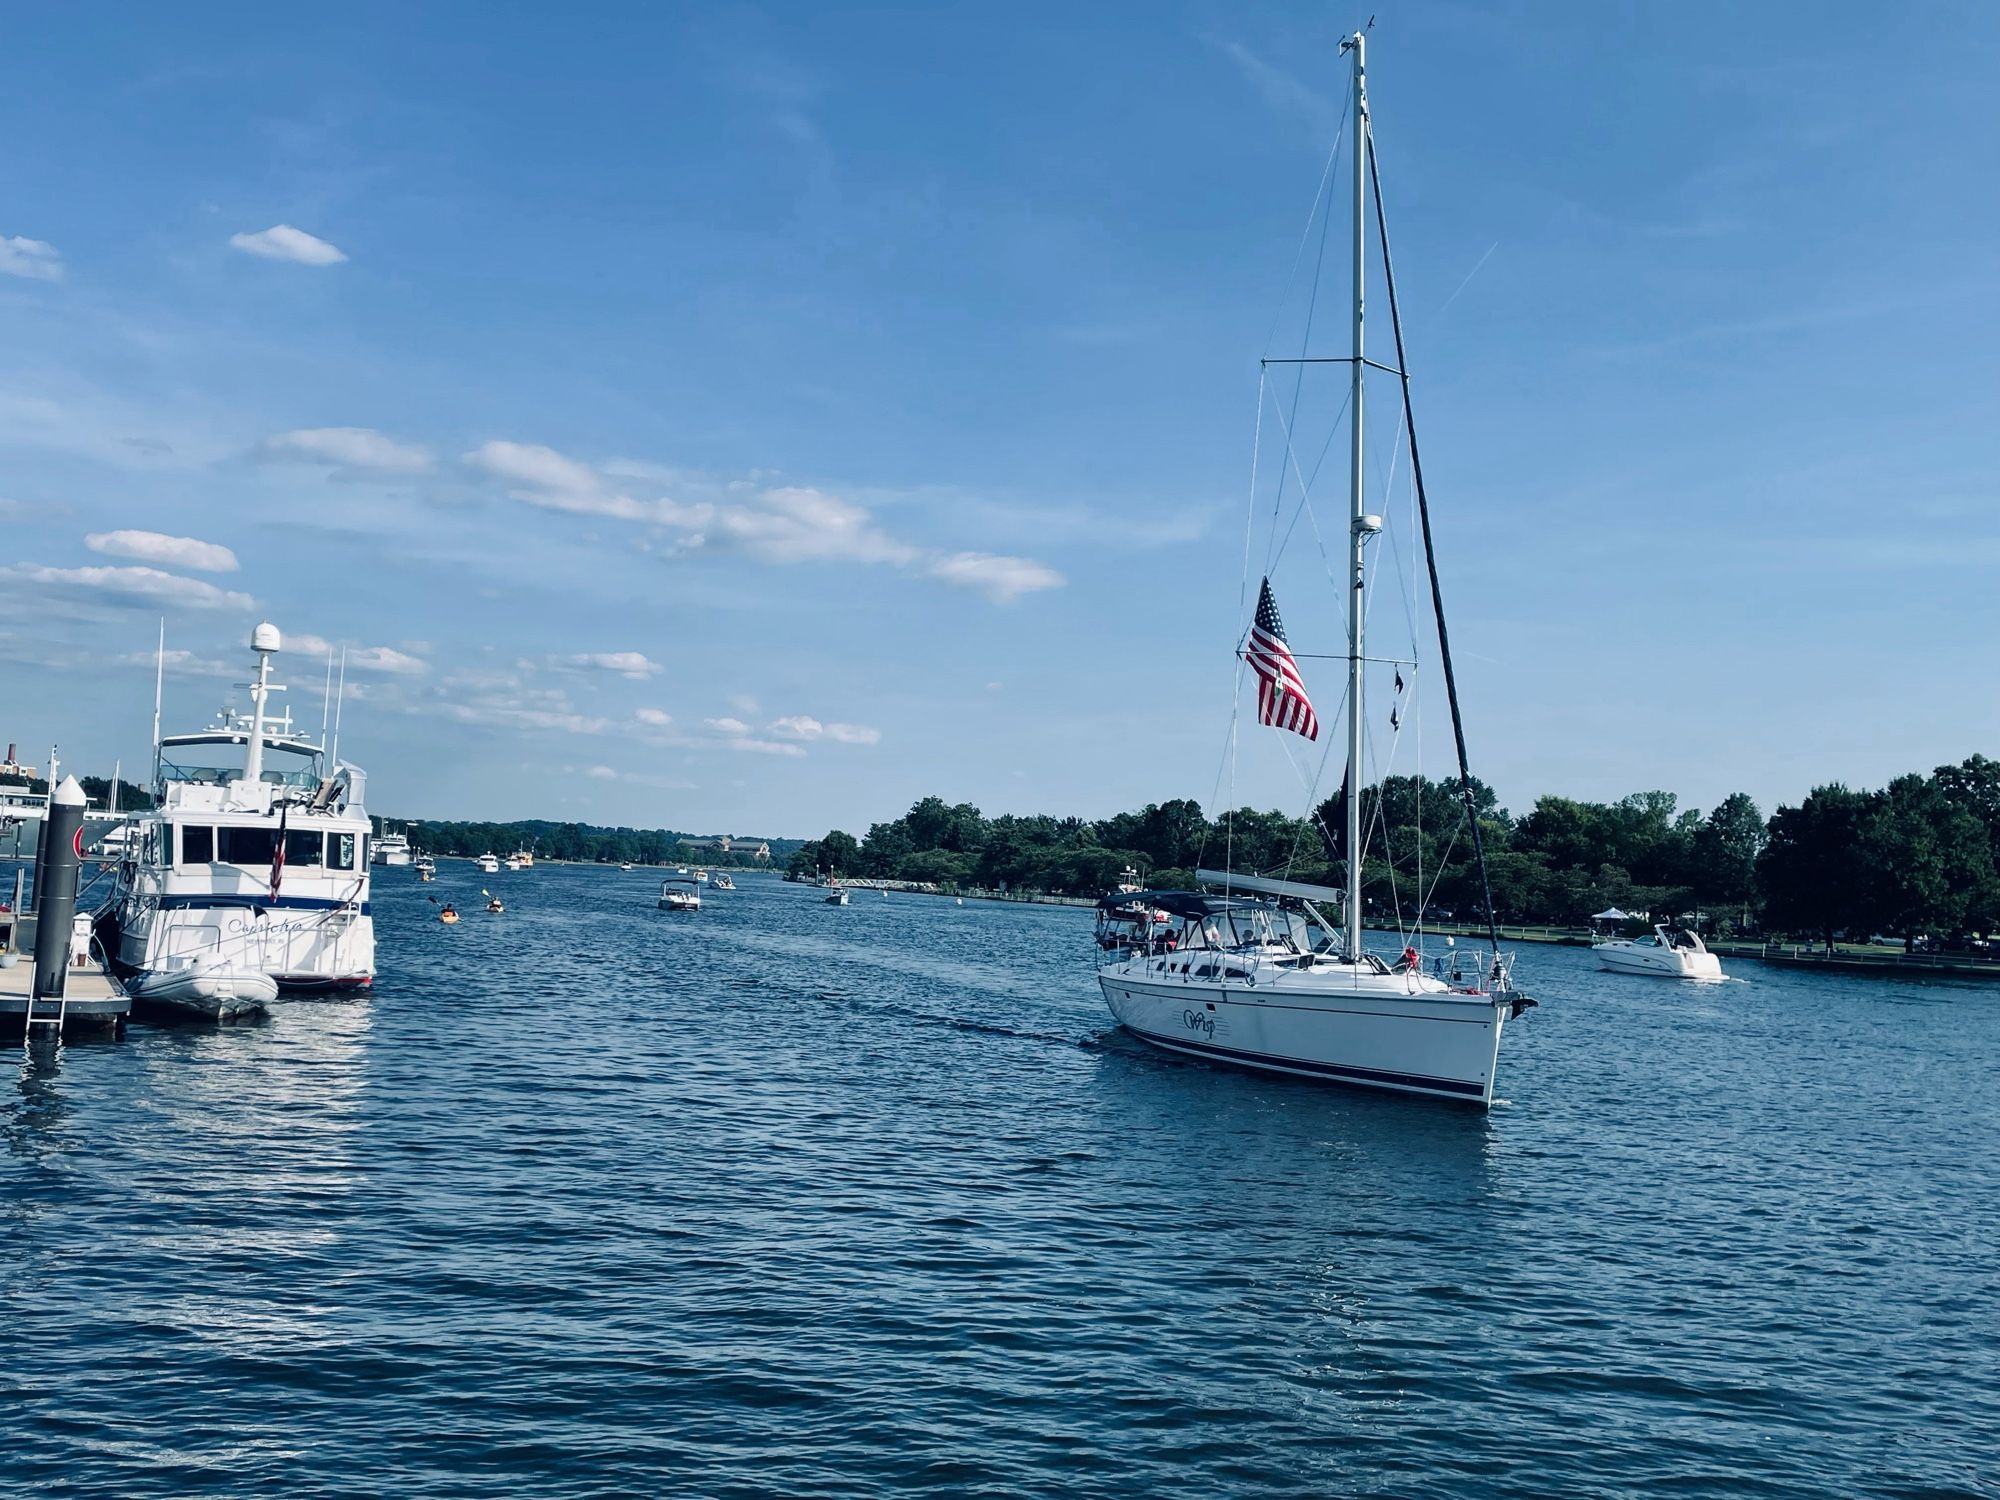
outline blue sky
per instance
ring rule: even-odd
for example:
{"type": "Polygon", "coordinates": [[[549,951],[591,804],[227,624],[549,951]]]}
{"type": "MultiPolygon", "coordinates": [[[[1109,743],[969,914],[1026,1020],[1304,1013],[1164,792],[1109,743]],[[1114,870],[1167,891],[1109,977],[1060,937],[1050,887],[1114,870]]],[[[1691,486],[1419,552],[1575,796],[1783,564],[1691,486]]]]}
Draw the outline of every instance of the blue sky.
{"type": "MultiPolygon", "coordinates": [[[[1296,350],[1301,298],[1288,276],[1346,93],[1338,37],[1372,12],[1371,85],[1475,764],[1517,811],[1547,790],[1600,798],[1661,786],[1702,807],[1741,787],[1769,806],[1827,778],[1868,784],[1995,746],[1996,511],[2000,14],[1974,5],[1915,8],[1885,31],[1878,8],[1384,4],[965,7],[353,6],[287,14],[132,6],[14,19],[0,71],[0,736],[98,770],[145,759],[155,621],[168,617],[168,727],[195,727],[241,677],[249,625],[268,616],[307,649],[284,659],[302,717],[318,723],[321,640],[351,647],[342,751],[369,768],[378,813],[531,816],[801,835],[893,815],[921,795],[1084,815],[1215,789],[1227,718],[1261,353],[1296,350]]],[[[1338,598],[1302,539],[1275,574],[1298,649],[1338,649],[1338,598]]],[[[1237,766],[1238,799],[1298,808],[1304,793],[1266,730],[1237,766]]],[[[1380,507],[1406,518],[1385,385],[1372,391],[1380,507]]],[[[1426,673],[1424,770],[1444,771],[1447,727],[1426,673]]],[[[1299,436],[1326,434],[1338,394],[1307,386],[1299,436]]],[[[1388,655],[1408,634],[1394,589],[1374,617],[1388,655]]],[[[1341,528],[1336,458],[1313,508],[1341,528]]],[[[1340,698],[1332,664],[1308,664],[1323,710],[1340,698]]]]}

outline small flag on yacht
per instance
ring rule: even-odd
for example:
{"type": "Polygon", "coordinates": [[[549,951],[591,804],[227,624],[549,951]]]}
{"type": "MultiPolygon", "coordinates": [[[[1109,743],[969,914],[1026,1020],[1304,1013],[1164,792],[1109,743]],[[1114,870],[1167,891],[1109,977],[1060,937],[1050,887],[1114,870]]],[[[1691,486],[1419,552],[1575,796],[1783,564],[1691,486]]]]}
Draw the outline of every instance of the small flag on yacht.
{"type": "Polygon", "coordinates": [[[1399,697],[1405,688],[1405,683],[1399,667],[1398,667],[1395,674],[1394,683],[1394,691],[1399,697]]]}
{"type": "Polygon", "coordinates": [[[280,815],[280,824],[274,844],[269,883],[269,899],[275,903],[279,896],[285,858],[286,833],[289,803],[281,804],[280,815]]]}
{"type": "Polygon", "coordinates": [[[1259,722],[1295,732],[1310,740],[1317,740],[1318,721],[1285,636],[1269,581],[1266,577],[1261,583],[1259,601],[1244,655],[1259,679],[1259,722]]]}

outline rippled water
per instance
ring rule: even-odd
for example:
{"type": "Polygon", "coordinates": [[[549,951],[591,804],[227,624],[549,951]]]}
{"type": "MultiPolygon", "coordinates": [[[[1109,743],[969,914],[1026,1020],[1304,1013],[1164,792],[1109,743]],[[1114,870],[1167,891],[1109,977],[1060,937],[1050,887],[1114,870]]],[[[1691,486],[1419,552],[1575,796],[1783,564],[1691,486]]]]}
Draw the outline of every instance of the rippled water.
{"type": "Polygon", "coordinates": [[[686,917],[655,912],[650,875],[550,868],[499,877],[512,909],[442,928],[426,894],[469,896],[478,879],[450,863],[434,888],[392,871],[378,882],[382,983],[372,1000],[296,1001],[246,1028],[149,1028],[19,1065],[4,1110],[0,1271],[0,1487],[49,1495],[1440,1494],[1993,1495],[2000,1466],[2000,990],[1794,975],[1743,962],[1743,983],[1700,989],[1598,974],[1578,950],[1528,948],[1519,971],[1545,1005],[1508,1033],[1493,1112],[1238,1073],[1152,1052],[1112,1031],[1093,984],[1084,912],[859,895],[847,910],[757,879],[686,917]]]}

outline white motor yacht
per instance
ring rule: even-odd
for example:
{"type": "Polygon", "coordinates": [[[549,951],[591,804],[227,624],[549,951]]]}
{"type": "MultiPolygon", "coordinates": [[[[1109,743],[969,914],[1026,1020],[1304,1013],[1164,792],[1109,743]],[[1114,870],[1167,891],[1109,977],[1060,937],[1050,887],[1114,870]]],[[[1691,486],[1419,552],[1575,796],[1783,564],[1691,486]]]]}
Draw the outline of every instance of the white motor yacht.
{"type": "Polygon", "coordinates": [[[495,874],[499,872],[500,866],[496,856],[489,852],[476,857],[475,864],[478,871],[483,874],[495,874]]]}
{"type": "Polygon", "coordinates": [[[1655,924],[1652,935],[1635,939],[1609,939],[1593,944],[1592,950],[1603,968],[1621,973],[1716,982],[1725,978],[1718,957],[1707,950],[1700,936],[1691,929],[1655,924]]]}
{"type": "Polygon", "coordinates": [[[114,969],[138,997],[210,1017],[263,1002],[269,984],[296,991],[365,989],[373,983],[375,956],[367,848],[371,824],[364,807],[365,775],[294,730],[288,713],[272,713],[269,697],[283,688],[270,680],[271,658],[280,651],[280,632],[269,623],[257,625],[250,644],[258,659],[250,716],[227,712],[205,731],[156,739],[155,809],[135,816],[112,900],[98,915],[98,935],[114,969]]]}
{"type": "Polygon", "coordinates": [[[658,909],[672,911],[698,911],[702,904],[698,885],[691,876],[676,873],[663,881],[658,900],[658,909]]]}
{"type": "Polygon", "coordinates": [[[407,835],[385,832],[375,837],[371,857],[372,863],[387,867],[397,867],[408,866],[412,859],[410,844],[407,835]]]}

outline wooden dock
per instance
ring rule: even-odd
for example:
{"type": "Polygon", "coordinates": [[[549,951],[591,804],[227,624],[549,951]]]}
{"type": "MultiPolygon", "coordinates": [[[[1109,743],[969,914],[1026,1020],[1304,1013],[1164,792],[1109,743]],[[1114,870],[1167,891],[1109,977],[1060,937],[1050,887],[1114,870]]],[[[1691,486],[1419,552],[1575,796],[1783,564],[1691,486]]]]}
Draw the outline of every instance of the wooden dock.
{"type": "MultiPolygon", "coordinates": [[[[108,973],[95,963],[74,965],[68,973],[64,1031],[122,1031],[131,1010],[131,1000],[108,973]]],[[[0,968],[0,1036],[20,1033],[28,1010],[34,969],[31,957],[22,954],[15,966],[0,968]]],[[[52,1002],[43,1001],[37,1015],[46,1014],[52,1002]]],[[[49,1028],[40,1027],[38,1020],[37,1035],[46,1035],[49,1028]]]]}

